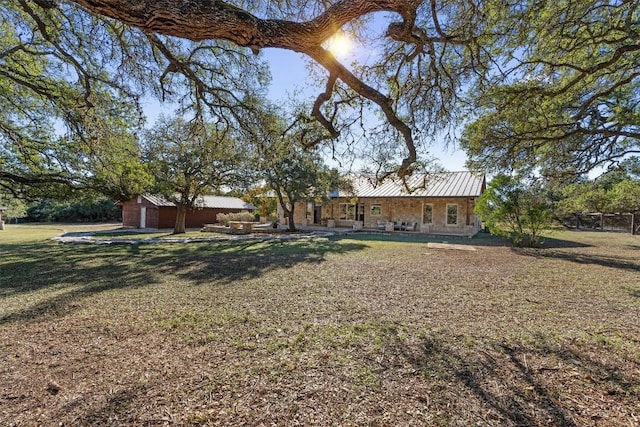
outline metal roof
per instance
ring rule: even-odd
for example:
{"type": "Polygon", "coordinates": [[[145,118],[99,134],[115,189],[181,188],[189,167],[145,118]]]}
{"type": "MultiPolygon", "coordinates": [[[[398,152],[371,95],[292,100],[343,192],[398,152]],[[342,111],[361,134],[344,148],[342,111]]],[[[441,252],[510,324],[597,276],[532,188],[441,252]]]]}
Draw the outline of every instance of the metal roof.
{"type": "Polygon", "coordinates": [[[354,189],[354,193],[342,191],[332,193],[330,197],[351,197],[355,196],[363,198],[402,197],[479,197],[484,189],[485,181],[484,175],[465,171],[459,172],[448,172],[421,174],[417,174],[407,178],[408,192],[400,178],[396,177],[389,177],[381,183],[377,183],[375,179],[361,176],[352,179],[354,189]]]}
{"type": "Polygon", "coordinates": [[[167,206],[170,207],[174,207],[175,205],[174,203],[167,200],[162,196],[158,195],[145,194],[145,195],[141,196],[143,197],[152,204],[159,207],[167,206]]]}
{"type": "MultiPolygon", "coordinates": [[[[236,197],[216,196],[201,196],[197,202],[199,207],[206,208],[230,209],[249,210],[253,210],[257,209],[255,206],[236,197]]],[[[151,203],[159,207],[165,207],[163,206],[172,207],[176,205],[172,202],[167,200],[163,197],[159,195],[151,195],[147,194],[142,196],[151,203]]]]}

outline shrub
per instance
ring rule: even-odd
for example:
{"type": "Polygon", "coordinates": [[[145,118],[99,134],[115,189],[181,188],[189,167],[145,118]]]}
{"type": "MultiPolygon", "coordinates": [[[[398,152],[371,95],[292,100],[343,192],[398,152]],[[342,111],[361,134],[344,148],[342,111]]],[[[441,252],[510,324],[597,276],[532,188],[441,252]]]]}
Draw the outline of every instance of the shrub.
{"type": "Polygon", "coordinates": [[[229,218],[229,214],[222,213],[218,213],[216,217],[216,218],[218,222],[219,223],[224,225],[227,226],[230,220],[229,218]]]}
{"type": "Polygon", "coordinates": [[[540,233],[550,226],[552,217],[550,209],[533,189],[527,187],[516,179],[505,175],[498,175],[489,185],[487,189],[478,200],[475,209],[476,214],[487,224],[491,233],[508,238],[515,244],[519,246],[537,246],[540,242],[540,233]]]}
{"type": "Polygon", "coordinates": [[[245,211],[237,213],[231,214],[232,218],[235,218],[231,220],[233,221],[254,222],[254,216],[252,213],[245,211]]]}
{"type": "Polygon", "coordinates": [[[221,213],[217,214],[216,218],[219,223],[228,226],[229,222],[232,221],[253,222],[255,218],[254,219],[254,214],[246,211],[235,213],[227,213],[229,214],[221,213]]]}

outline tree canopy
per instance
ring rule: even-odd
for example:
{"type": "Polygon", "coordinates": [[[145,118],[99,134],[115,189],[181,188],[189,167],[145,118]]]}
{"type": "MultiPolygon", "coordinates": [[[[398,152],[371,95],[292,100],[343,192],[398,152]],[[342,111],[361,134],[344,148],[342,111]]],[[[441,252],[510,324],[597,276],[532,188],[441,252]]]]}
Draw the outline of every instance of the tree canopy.
{"type": "Polygon", "coordinates": [[[285,121],[272,113],[263,117],[259,134],[255,136],[260,140],[259,147],[255,158],[255,167],[260,173],[260,177],[275,194],[279,204],[288,220],[289,230],[295,231],[295,210],[297,202],[310,200],[319,201],[325,201],[329,199],[330,192],[346,185],[336,168],[332,169],[325,165],[324,161],[317,151],[306,149],[305,144],[306,139],[318,131],[317,127],[307,125],[299,126],[293,129],[286,129],[285,121]]]}
{"type": "Polygon", "coordinates": [[[262,63],[224,42],[192,43],[145,32],[104,16],[88,13],[77,5],[64,2],[13,0],[0,6],[0,186],[21,197],[51,197],[77,189],[93,188],[116,198],[125,198],[138,191],[143,183],[138,180],[144,175],[136,161],[139,157],[138,143],[145,120],[142,106],[151,99],[163,100],[182,113],[207,115],[209,121],[240,127],[238,118],[243,116],[269,77],[262,63]]]}
{"type": "Polygon", "coordinates": [[[420,152],[445,130],[455,138],[457,125],[468,124],[461,145],[471,153],[471,165],[483,169],[536,168],[577,173],[639,152],[640,0],[555,1],[513,0],[339,0],[219,1],[197,0],[11,0],[0,5],[0,124],[2,180],[4,184],[51,182],[85,186],[84,160],[101,152],[93,149],[97,143],[107,145],[114,138],[102,138],[104,133],[115,131],[135,135],[142,123],[141,106],[150,96],[242,130],[259,107],[269,75],[259,52],[274,47],[299,52],[320,69],[319,89],[296,120],[314,120],[324,127],[315,142],[335,139],[354,131],[365,144],[392,143],[402,146],[396,170],[401,176],[410,173],[420,152]],[[367,51],[346,65],[327,48],[326,41],[340,31],[349,33],[356,46],[367,51]],[[363,116],[380,116],[383,124],[371,130],[363,116]]]}
{"type": "Polygon", "coordinates": [[[640,207],[640,163],[637,158],[629,158],[594,179],[583,178],[576,182],[565,185],[557,185],[557,183],[547,181],[544,185],[549,204],[553,205],[554,218],[567,226],[605,228],[604,223],[605,216],[610,216],[618,228],[626,228],[625,221],[631,219],[630,229],[633,234],[637,233],[638,215],[640,207]]]}
{"type": "Polygon", "coordinates": [[[640,212],[640,179],[632,172],[634,168],[627,168],[621,167],[607,172],[595,180],[573,183],[562,188],[562,199],[557,202],[556,210],[559,215],[568,215],[584,213],[635,213],[640,212]]]}
{"type": "Polygon", "coordinates": [[[472,89],[465,98],[479,118],[467,130],[464,145],[470,151],[477,166],[522,166],[527,163],[558,164],[564,169],[583,171],[638,150],[640,112],[638,108],[640,9],[637,1],[608,1],[578,2],[571,0],[555,2],[489,0],[484,2],[443,0],[372,0],[247,2],[75,0],[85,8],[147,31],[195,40],[226,40],[255,52],[274,47],[301,52],[327,71],[325,91],[318,96],[311,112],[333,137],[337,136],[335,111],[338,106],[375,104],[393,130],[405,142],[407,155],[399,171],[402,176],[416,159],[416,141],[424,130],[432,132],[456,117],[465,84],[472,89]],[[338,61],[322,44],[338,30],[346,27],[378,50],[372,63],[350,69],[338,61]],[[378,12],[386,12],[384,35],[369,29],[367,18],[378,12]]]}
{"type": "Polygon", "coordinates": [[[135,150],[129,130],[141,120],[134,90],[123,78],[124,70],[117,71],[110,62],[109,53],[116,54],[110,36],[113,25],[101,27],[92,16],[87,15],[80,18],[70,14],[68,6],[45,9],[33,2],[17,1],[1,5],[0,13],[0,186],[20,195],[27,190],[36,195],[49,195],[72,188],[95,187],[108,191],[119,191],[113,188],[105,189],[100,165],[114,159],[121,169],[131,150],[135,150]],[[115,158],[108,156],[100,158],[100,153],[120,154],[115,158]]]}
{"type": "Polygon", "coordinates": [[[640,4],[636,1],[583,1],[561,0],[553,2],[512,2],[512,6],[496,12],[493,21],[504,23],[504,42],[498,48],[499,55],[510,60],[500,65],[501,71],[488,81],[474,87],[477,93],[472,106],[477,119],[468,125],[463,134],[462,145],[468,152],[473,166],[501,170],[538,170],[549,176],[576,177],[597,167],[613,165],[626,157],[640,154],[640,4]]]}

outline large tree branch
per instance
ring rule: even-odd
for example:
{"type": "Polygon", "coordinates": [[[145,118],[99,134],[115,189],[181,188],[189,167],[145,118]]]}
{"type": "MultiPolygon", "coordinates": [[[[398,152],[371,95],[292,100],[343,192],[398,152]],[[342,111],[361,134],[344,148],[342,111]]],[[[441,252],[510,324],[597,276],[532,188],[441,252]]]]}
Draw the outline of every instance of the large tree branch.
{"type": "MultiPolygon", "coordinates": [[[[403,161],[398,172],[400,176],[405,176],[409,174],[410,167],[416,160],[417,156],[411,130],[408,125],[399,118],[393,108],[393,101],[375,89],[364,83],[339,62],[335,58],[331,53],[320,47],[309,52],[310,57],[327,69],[332,71],[336,77],[340,79],[358,94],[376,103],[382,110],[385,115],[388,122],[401,134],[405,141],[409,154],[403,161]]],[[[317,99],[322,102],[326,97],[326,93],[317,99]]],[[[317,105],[314,109],[314,113],[319,109],[317,105]]]]}
{"type": "Polygon", "coordinates": [[[339,1],[315,18],[306,22],[298,22],[274,19],[262,19],[225,1],[217,0],[145,0],[141,1],[119,0],[67,0],[78,4],[95,13],[113,18],[146,31],[170,35],[196,41],[216,39],[223,39],[254,50],[266,47],[282,48],[305,53],[309,48],[318,46],[345,24],[369,13],[383,11],[395,12],[404,15],[416,9],[421,0],[345,0],[339,1]]]}
{"type": "MultiPolygon", "coordinates": [[[[393,39],[417,45],[412,58],[424,47],[424,34],[417,31],[414,27],[417,8],[424,0],[344,0],[338,1],[314,18],[305,22],[298,22],[274,19],[262,19],[225,1],[185,0],[180,1],[158,0],[133,1],[121,0],[69,0],[82,6],[92,12],[113,18],[149,33],[159,33],[199,41],[209,39],[228,40],[240,46],[251,48],[254,52],[267,47],[286,49],[306,54],[330,72],[325,92],[317,98],[313,111],[314,117],[328,130],[332,137],[337,137],[338,133],[333,125],[321,112],[321,107],[332,95],[335,82],[339,79],[361,96],[374,102],[381,108],[390,124],[398,131],[405,141],[409,155],[404,159],[399,171],[401,176],[409,174],[410,166],[416,159],[416,151],[409,126],[400,119],[394,109],[392,100],[364,82],[348,70],[327,51],[321,45],[342,26],[367,14],[381,11],[394,12],[400,15],[404,21],[390,25],[388,35],[393,39]]],[[[170,66],[180,65],[173,61],[170,66]]]]}

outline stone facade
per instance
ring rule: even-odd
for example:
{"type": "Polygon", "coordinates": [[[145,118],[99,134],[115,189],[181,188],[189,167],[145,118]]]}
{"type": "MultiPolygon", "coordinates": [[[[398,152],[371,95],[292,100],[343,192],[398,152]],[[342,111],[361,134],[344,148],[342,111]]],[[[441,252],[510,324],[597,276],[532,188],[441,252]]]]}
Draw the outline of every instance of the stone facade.
{"type": "Polygon", "coordinates": [[[416,224],[415,231],[425,233],[459,235],[475,235],[479,230],[480,224],[473,212],[475,204],[475,199],[471,197],[430,198],[426,197],[390,197],[386,198],[361,198],[355,199],[339,198],[333,199],[328,205],[318,206],[314,203],[297,203],[295,209],[295,217],[296,225],[327,225],[328,220],[333,219],[337,227],[348,227],[370,229],[380,229],[379,225],[397,221],[416,224]]]}
{"type": "MultiPolygon", "coordinates": [[[[415,174],[404,180],[391,178],[379,183],[366,176],[351,176],[353,186],[348,190],[335,190],[330,193],[331,201],[322,205],[312,202],[296,203],[294,220],[297,226],[312,225],[347,227],[359,230],[409,231],[436,234],[471,236],[479,232],[480,224],[473,212],[476,199],[481,196],[486,187],[486,181],[483,174],[467,171],[415,174]]],[[[281,222],[287,223],[279,212],[281,222]]]]}

